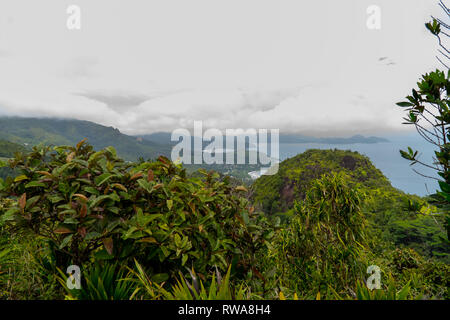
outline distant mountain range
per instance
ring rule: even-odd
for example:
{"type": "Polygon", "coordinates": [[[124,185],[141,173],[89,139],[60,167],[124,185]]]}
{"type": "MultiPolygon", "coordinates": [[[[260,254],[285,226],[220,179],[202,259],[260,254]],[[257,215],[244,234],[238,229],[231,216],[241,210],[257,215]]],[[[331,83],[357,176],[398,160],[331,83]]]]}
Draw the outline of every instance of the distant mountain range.
{"type": "MultiPolygon", "coordinates": [[[[160,155],[170,156],[172,146],[178,143],[171,141],[171,133],[167,132],[160,132],[147,135],[135,136],[125,135],[115,128],[103,126],[92,122],[67,119],[37,118],[7,117],[0,117],[0,140],[7,141],[18,144],[26,148],[42,143],[49,145],[74,145],[86,137],[89,143],[97,149],[101,149],[110,146],[114,146],[121,157],[127,160],[134,161],[141,157],[147,160],[156,158],[160,155]]],[[[288,135],[280,134],[280,143],[314,143],[337,144],[368,143],[372,143],[387,142],[387,139],[376,137],[366,137],[358,135],[348,138],[317,138],[299,135],[288,135]]],[[[4,141],[0,148],[5,150],[11,146],[4,141]]],[[[210,143],[204,142],[204,146],[210,143]]]]}
{"type": "MultiPolygon", "coordinates": [[[[354,144],[358,143],[367,144],[389,142],[389,140],[384,138],[372,136],[370,137],[365,137],[361,135],[355,135],[351,137],[346,138],[340,137],[331,137],[319,138],[308,136],[292,134],[280,134],[280,143],[308,143],[331,144],[354,144]]],[[[151,134],[138,136],[145,140],[160,144],[169,145],[173,145],[177,143],[172,141],[171,140],[171,133],[167,132],[160,132],[151,134]]],[[[269,140],[270,142],[270,135],[269,140]]]]}
{"type": "Polygon", "coordinates": [[[0,140],[0,158],[9,158],[14,157],[14,154],[18,152],[23,152],[27,149],[23,146],[15,143],[9,142],[11,141],[0,140]]]}
{"type": "Polygon", "coordinates": [[[171,147],[168,145],[162,145],[154,142],[123,134],[117,129],[100,125],[92,122],[87,121],[59,119],[39,118],[0,117],[0,139],[15,143],[25,147],[30,147],[41,143],[49,145],[74,145],[85,138],[87,138],[89,143],[96,149],[101,149],[110,146],[115,147],[119,155],[125,159],[130,161],[134,161],[141,157],[145,159],[154,159],[161,155],[170,155],[171,147]]]}

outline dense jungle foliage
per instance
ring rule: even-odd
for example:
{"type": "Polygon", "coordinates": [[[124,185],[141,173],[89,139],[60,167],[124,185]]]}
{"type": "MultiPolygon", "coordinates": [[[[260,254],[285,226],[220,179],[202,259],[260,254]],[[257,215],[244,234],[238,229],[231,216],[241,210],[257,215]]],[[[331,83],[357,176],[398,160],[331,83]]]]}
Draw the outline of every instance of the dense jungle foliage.
{"type": "Polygon", "coordinates": [[[92,122],[69,119],[35,118],[9,117],[0,117],[0,139],[23,145],[33,146],[41,144],[52,145],[74,145],[83,139],[88,138],[90,143],[97,149],[101,149],[109,146],[112,140],[119,155],[126,160],[134,160],[140,157],[156,159],[161,154],[166,156],[170,155],[171,148],[168,146],[126,135],[122,133],[117,129],[100,125],[92,122]]]}
{"type": "Polygon", "coordinates": [[[440,239],[446,236],[444,229],[444,217],[434,214],[439,211],[437,207],[428,203],[427,200],[413,195],[408,195],[401,191],[392,187],[387,178],[372,164],[368,158],[356,152],[339,150],[309,150],[301,154],[282,162],[276,175],[262,177],[255,181],[252,189],[253,193],[253,200],[256,206],[269,216],[278,216],[284,221],[289,221],[290,217],[295,214],[294,206],[296,201],[304,200],[307,192],[321,175],[333,173],[341,173],[346,176],[345,180],[347,184],[365,193],[367,196],[362,209],[370,225],[373,237],[392,249],[401,246],[412,248],[428,257],[434,257],[443,261],[449,262],[448,246],[440,239]]]}
{"type": "Polygon", "coordinates": [[[196,175],[188,175],[185,169],[163,157],[151,162],[125,162],[118,157],[114,148],[110,147],[98,151],[83,141],[74,146],[36,147],[28,153],[20,153],[8,161],[8,166],[17,172],[16,176],[0,180],[1,203],[0,210],[0,294],[2,299],[213,299],[217,298],[242,299],[386,299],[391,298],[416,299],[448,299],[448,251],[438,239],[442,225],[438,215],[431,215],[432,222],[423,222],[418,216],[425,218],[434,210],[424,199],[405,195],[394,189],[369,160],[355,153],[337,150],[309,151],[299,159],[290,159],[281,164],[278,180],[297,162],[299,174],[312,156],[315,163],[328,164],[330,169],[322,172],[299,189],[286,215],[264,213],[251,199],[269,189],[259,181],[254,185],[254,194],[228,177],[200,170],[196,175]],[[365,287],[368,265],[377,265],[381,269],[383,286],[376,295],[365,287]],[[67,269],[69,265],[79,265],[82,273],[81,290],[67,288],[67,269]],[[359,162],[358,172],[367,171],[363,179],[356,179],[352,171],[332,161],[351,157],[359,162]],[[372,194],[379,192],[376,199],[387,199],[383,205],[375,205],[372,194]],[[424,231],[423,239],[417,239],[419,231],[424,231]],[[414,210],[430,210],[419,215],[414,210]]]}
{"type": "MultiPolygon", "coordinates": [[[[449,106],[450,72],[436,71],[423,75],[407,100],[397,104],[406,110],[406,123],[414,126],[423,138],[436,146],[434,164],[423,163],[411,147],[400,155],[413,163],[435,168],[440,176],[438,192],[426,198],[408,195],[392,187],[383,174],[372,165],[369,159],[354,152],[338,150],[311,150],[282,162],[277,175],[260,177],[249,189],[227,176],[203,170],[190,174],[181,166],[161,156],[155,161],[124,162],[113,147],[97,144],[97,151],[83,140],[76,145],[71,139],[104,129],[97,127],[81,132],[62,122],[56,125],[44,122],[49,130],[32,129],[25,131],[7,121],[1,124],[5,138],[13,142],[34,144],[54,139],[70,146],[49,147],[41,145],[28,151],[9,143],[0,142],[0,167],[6,168],[0,181],[0,299],[69,299],[92,300],[153,299],[350,299],[365,300],[450,299],[449,237],[450,233],[450,110],[449,106]],[[68,272],[75,264],[81,270],[81,288],[72,288],[68,272]],[[380,288],[373,288],[370,270],[380,271],[380,288]]],[[[120,143],[120,155],[125,156],[132,146],[152,154],[148,146],[115,132],[120,143]]],[[[443,35],[440,22],[435,20],[425,26],[438,38],[443,35]]],[[[443,5],[448,16],[450,11],[443,5]]]]}

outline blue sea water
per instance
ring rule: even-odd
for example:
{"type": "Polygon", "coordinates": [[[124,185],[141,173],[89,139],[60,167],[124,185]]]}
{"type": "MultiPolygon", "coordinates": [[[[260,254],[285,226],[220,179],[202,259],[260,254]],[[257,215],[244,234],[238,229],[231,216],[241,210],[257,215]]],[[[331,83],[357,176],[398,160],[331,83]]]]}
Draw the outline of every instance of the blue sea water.
{"type": "Polygon", "coordinates": [[[280,143],[280,157],[282,161],[310,149],[335,149],[356,151],[369,157],[372,162],[390,181],[393,186],[407,193],[423,196],[433,193],[439,188],[436,180],[423,177],[413,171],[414,168],[421,173],[429,176],[438,177],[435,171],[424,167],[417,164],[411,167],[410,162],[400,157],[399,149],[406,150],[409,145],[415,150],[419,150],[420,159],[426,163],[431,163],[436,147],[424,141],[416,134],[391,137],[386,137],[390,142],[370,144],[328,144],[306,143],[280,143]]]}

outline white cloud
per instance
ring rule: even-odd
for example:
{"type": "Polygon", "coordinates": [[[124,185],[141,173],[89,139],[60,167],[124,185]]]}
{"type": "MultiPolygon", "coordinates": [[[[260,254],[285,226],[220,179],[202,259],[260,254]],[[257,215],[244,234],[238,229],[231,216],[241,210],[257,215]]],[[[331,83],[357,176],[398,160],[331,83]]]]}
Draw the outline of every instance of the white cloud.
{"type": "Polygon", "coordinates": [[[435,56],[436,43],[422,26],[439,8],[432,1],[412,0],[378,1],[382,11],[382,30],[373,32],[366,28],[366,8],[372,2],[364,0],[323,1],[319,2],[291,0],[182,0],[166,1],[160,0],[125,2],[117,0],[77,1],[82,10],[82,30],[69,32],[65,26],[66,11],[69,1],[45,0],[25,4],[20,1],[4,0],[0,5],[0,112],[25,116],[45,116],[72,117],[117,127],[124,132],[132,134],[171,130],[181,127],[191,127],[194,120],[203,120],[206,126],[221,128],[279,128],[284,131],[324,135],[340,135],[356,133],[377,133],[402,129],[401,110],[394,104],[407,95],[421,74],[438,66],[435,56]]]}

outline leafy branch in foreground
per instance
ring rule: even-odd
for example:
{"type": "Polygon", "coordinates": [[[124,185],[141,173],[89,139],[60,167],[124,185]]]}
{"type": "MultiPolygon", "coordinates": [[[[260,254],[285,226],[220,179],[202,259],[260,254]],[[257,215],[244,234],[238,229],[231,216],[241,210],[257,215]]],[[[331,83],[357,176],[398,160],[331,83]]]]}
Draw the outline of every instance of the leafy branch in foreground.
{"type": "Polygon", "coordinates": [[[254,252],[265,246],[272,233],[267,220],[252,208],[245,196],[246,188],[233,186],[227,178],[222,178],[217,174],[203,171],[200,178],[189,177],[184,169],[163,156],[153,162],[129,163],[117,157],[115,149],[110,147],[97,152],[84,140],[75,146],[37,147],[29,154],[19,155],[9,161],[9,166],[21,172],[15,178],[9,177],[0,185],[0,195],[16,200],[7,211],[0,216],[0,222],[12,232],[34,235],[48,242],[56,267],[64,269],[71,264],[77,264],[85,270],[98,261],[118,262],[127,267],[136,259],[150,271],[153,279],[169,279],[187,266],[193,267],[202,276],[215,265],[223,272],[231,263],[242,268],[243,274],[256,265],[254,252]]]}
{"type": "MultiPolygon", "coordinates": [[[[446,221],[447,239],[443,240],[449,244],[450,234],[450,218],[449,214],[450,210],[450,102],[449,98],[450,84],[450,69],[446,72],[437,70],[426,74],[425,73],[417,84],[418,88],[412,90],[412,94],[406,97],[407,101],[397,103],[397,105],[405,109],[407,115],[404,119],[404,124],[410,125],[414,125],[417,131],[423,139],[437,148],[432,163],[427,163],[419,159],[419,152],[409,147],[407,151],[400,151],[402,157],[410,161],[412,165],[419,164],[437,172],[441,179],[437,179],[415,171],[425,177],[438,180],[440,190],[433,197],[435,202],[445,216],[446,221]]],[[[441,36],[450,37],[450,35],[442,30],[450,30],[448,25],[441,20],[433,18],[432,22],[426,24],[426,28],[434,35],[438,38],[440,47],[446,52],[439,51],[448,59],[450,59],[449,52],[443,43],[441,36]]],[[[450,17],[450,11],[441,0],[440,5],[444,10],[447,16],[450,17]]],[[[443,64],[448,69],[447,65],[443,64]]]]}

